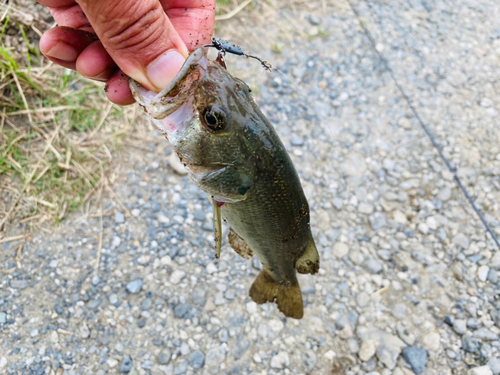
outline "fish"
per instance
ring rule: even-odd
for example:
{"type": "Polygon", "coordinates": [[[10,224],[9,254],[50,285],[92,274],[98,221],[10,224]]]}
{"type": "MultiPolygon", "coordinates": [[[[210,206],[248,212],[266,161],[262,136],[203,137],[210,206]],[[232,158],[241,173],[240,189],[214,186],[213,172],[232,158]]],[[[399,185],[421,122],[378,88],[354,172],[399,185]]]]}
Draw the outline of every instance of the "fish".
{"type": "Polygon", "coordinates": [[[221,217],[229,224],[229,245],[241,256],[249,260],[255,253],[262,265],[262,269],[250,288],[249,295],[256,304],[275,302],[278,308],[286,317],[301,319],[304,313],[303,302],[297,274],[316,274],[319,269],[319,257],[311,231],[309,206],[293,163],[274,128],[261,111],[252,97],[250,88],[241,80],[231,75],[221,59],[209,60],[205,48],[199,47],[189,56],[178,74],[170,84],[159,93],[149,91],[130,78],[130,87],[134,97],[154,123],[165,136],[188,171],[188,175],[211,200],[214,208],[215,233],[217,252],[221,249],[221,217]]]}

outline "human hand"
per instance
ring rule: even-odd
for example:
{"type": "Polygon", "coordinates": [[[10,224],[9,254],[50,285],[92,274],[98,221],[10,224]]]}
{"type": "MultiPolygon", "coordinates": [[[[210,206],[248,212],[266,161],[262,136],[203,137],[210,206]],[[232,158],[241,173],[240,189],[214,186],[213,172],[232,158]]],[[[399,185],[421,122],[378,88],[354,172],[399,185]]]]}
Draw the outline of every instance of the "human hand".
{"type": "Polygon", "coordinates": [[[209,44],[213,32],[215,13],[215,0],[35,0],[41,4],[48,7],[59,26],[45,32],[40,41],[40,50],[48,59],[61,66],[75,70],[86,77],[107,83],[106,95],[115,104],[126,105],[134,102],[128,83],[128,77],[131,77],[147,89],[159,92],[170,83],[179,71],[189,52],[204,44],[209,44]]]}

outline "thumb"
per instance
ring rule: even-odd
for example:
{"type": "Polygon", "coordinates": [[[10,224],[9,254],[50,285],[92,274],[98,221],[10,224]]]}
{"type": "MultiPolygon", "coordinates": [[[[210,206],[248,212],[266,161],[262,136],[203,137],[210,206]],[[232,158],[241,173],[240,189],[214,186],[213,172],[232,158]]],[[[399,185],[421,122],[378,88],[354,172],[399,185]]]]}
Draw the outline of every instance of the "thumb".
{"type": "Polygon", "coordinates": [[[158,0],[76,0],[79,4],[99,38],[109,54],[124,73],[136,80],[149,90],[160,91],[170,83],[179,71],[189,53],[187,48],[168,18],[158,0]]]}

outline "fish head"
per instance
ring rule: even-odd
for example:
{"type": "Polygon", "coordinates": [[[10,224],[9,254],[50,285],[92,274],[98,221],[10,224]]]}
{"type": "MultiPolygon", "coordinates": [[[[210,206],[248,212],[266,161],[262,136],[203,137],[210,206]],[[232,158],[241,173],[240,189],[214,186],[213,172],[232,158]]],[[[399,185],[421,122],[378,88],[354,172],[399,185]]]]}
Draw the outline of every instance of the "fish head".
{"type": "Polygon", "coordinates": [[[159,129],[167,138],[175,150],[181,161],[196,180],[202,178],[208,173],[239,163],[247,157],[249,151],[243,136],[247,130],[247,125],[253,103],[248,86],[242,81],[230,75],[222,63],[209,60],[206,55],[206,51],[203,47],[196,50],[191,54],[174,80],[158,94],[145,89],[132,79],[130,85],[133,95],[159,129]]]}

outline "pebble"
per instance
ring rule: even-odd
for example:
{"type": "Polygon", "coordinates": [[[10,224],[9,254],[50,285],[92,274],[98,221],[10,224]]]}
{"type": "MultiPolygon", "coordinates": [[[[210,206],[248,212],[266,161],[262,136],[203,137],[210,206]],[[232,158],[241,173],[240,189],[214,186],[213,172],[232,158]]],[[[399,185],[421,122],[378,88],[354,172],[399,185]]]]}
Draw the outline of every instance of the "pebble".
{"type": "Polygon", "coordinates": [[[369,272],[372,274],[378,274],[382,272],[383,271],[383,267],[381,262],[377,260],[373,259],[367,259],[367,260],[363,262],[362,266],[369,272]]]}
{"type": "Polygon", "coordinates": [[[111,368],[113,368],[117,366],[118,365],[118,361],[117,360],[113,358],[109,358],[107,361],[108,366],[111,368]]]}
{"type": "Polygon", "coordinates": [[[200,369],[203,367],[205,358],[204,354],[199,350],[196,350],[190,355],[189,360],[189,365],[194,368],[196,369],[200,369]]]}
{"type": "Polygon", "coordinates": [[[176,270],[171,274],[170,279],[170,283],[174,285],[175,285],[179,284],[186,275],[186,274],[187,273],[182,270],[176,270]]]}
{"type": "Polygon", "coordinates": [[[7,314],[3,312],[0,312],[0,324],[5,324],[7,321],[7,314]]]}
{"type": "Polygon", "coordinates": [[[463,319],[456,319],[453,323],[453,329],[454,329],[456,333],[461,335],[465,334],[467,330],[466,321],[463,319]]]}
{"type": "Polygon", "coordinates": [[[498,284],[499,279],[498,272],[494,269],[490,268],[488,275],[488,281],[494,284],[498,284]]]}
{"type": "Polygon", "coordinates": [[[364,362],[366,362],[370,360],[375,354],[377,347],[377,342],[376,342],[372,340],[363,340],[361,344],[361,346],[358,353],[359,358],[364,362]]]}
{"type": "Polygon", "coordinates": [[[205,361],[205,366],[209,368],[210,368],[214,367],[218,369],[220,362],[221,364],[224,360],[226,355],[225,352],[224,347],[221,346],[210,349],[207,353],[205,361]]]}
{"type": "Polygon", "coordinates": [[[463,348],[466,352],[475,353],[479,352],[481,346],[480,341],[476,338],[472,336],[462,337],[462,346],[463,348]]]}
{"type": "Polygon", "coordinates": [[[10,287],[14,289],[17,289],[22,290],[28,287],[29,284],[27,280],[23,280],[14,279],[10,280],[10,287]]]}
{"type": "Polygon", "coordinates": [[[171,356],[171,351],[168,349],[164,349],[158,356],[158,363],[164,365],[169,363],[171,356]]]}
{"type": "Polygon", "coordinates": [[[125,355],[120,365],[119,370],[120,372],[129,373],[132,369],[133,363],[132,359],[129,355],[125,355]]]}
{"type": "Polygon", "coordinates": [[[182,361],[176,366],[174,371],[174,375],[182,375],[186,373],[188,369],[188,362],[186,361],[182,361]]]}
{"type": "Polygon", "coordinates": [[[120,224],[125,222],[125,216],[123,212],[121,212],[117,211],[116,213],[115,211],[115,217],[114,219],[116,224],[120,224]]]}
{"type": "Polygon", "coordinates": [[[484,282],[487,280],[489,271],[490,269],[488,266],[484,265],[478,268],[477,274],[480,281],[484,282]]]}
{"type": "Polygon", "coordinates": [[[499,340],[499,336],[493,332],[489,329],[485,327],[484,327],[474,331],[474,336],[478,338],[479,339],[493,341],[499,340]]]}
{"type": "Polygon", "coordinates": [[[348,254],[349,249],[347,245],[346,244],[341,242],[338,242],[334,245],[333,250],[333,255],[338,258],[341,258],[348,254]]]}
{"type": "Polygon", "coordinates": [[[135,208],[130,211],[133,217],[139,217],[141,213],[140,209],[135,208]]]}
{"type": "Polygon", "coordinates": [[[284,368],[288,366],[290,362],[289,355],[288,353],[284,351],[280,351],[280,352],[271,358],[271,360],[270,364],[271,368],[280,369],[284,368]]]}
{"type": "Polygon", "coordinates": [[[421,374],[424,370],[425,366],[427,362],[427,354],[426,350],[418,347],[413,346],[409,346],[404,349],[402,353],[403,357],[417,375],[421,374]]]}
{"type": "Polygon", "coordinates": [[[428,350],[432,352],[436,352],[437,353],[441,346],[440,340],[440,336],[438,332],[433,332],[426,334],[422,339],[423,346],[428,350]]]}
{"type": "Polygon", "coordinates": [[[80,337],[84,339],[88,338],[90,335],[90,331],[87,325],[85,323],[80,326],[80,337]]]}
{"type": "Polygon", "coordinates": [[[208,263],[206,267],[206,270],[208,274],[212,274],[216,272],[218,272],[218,270],[217,266],[213,263],[208,263]]]}
{"type": "Polygon", "coordinates": [[[302,355],[302,360],[305,366],[308,371],[312,371],[315,367],[317,362],[317,357],[313,350],[308,349],[307,348],[302,355]]]}
{"type": "Polygon", "coordinates": [[[140,279],[129,282],[126,287],[126,288],[129,293],[134,294],[138,293],[141,290],[144,283],[141,279],[140,279]]]}
{"type": "Polygon", "coordinates": [[[397,360],[402,350],[406,346],[404,342],[397,337],[379,329],[375,328],[359,327],[357,331],[358,335],[363,341],[368,340],[374,341],[377,347],[376,354],[380,361],[388,368],[392,370],[396,366],[397,360]]]}
{"type": "Polygon", "coordinates": [[[452,242],[463,249],[467,249],[469,245],[469,240],[467,236],[462,233],[458,233],[458,234],[454,236],[452,242]]]}
{"type": "Polygon", "coordinates": [[[489,366],[491,370],[494,375],[499,375],[500,373],[500,358],[492,358],[487,362],[488,368],[489,366]]]}
{"type": "Polygon", "coordinates": [[[232,348],[232,354],[235,360],[237,360],[242,357],[245,352],[250,348],[251,344],[250,340],[249,340],[245,335],[241,334],[237,336],[232,348]]]}
{"type": "Polygon", "coordinates": [[[482,367],[477,367],[470,369],[467,373],[467,375],[493,375],[493,373],[490,367],[488,366],[480,366],[482,367]]]}

